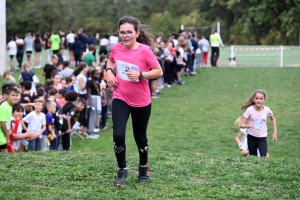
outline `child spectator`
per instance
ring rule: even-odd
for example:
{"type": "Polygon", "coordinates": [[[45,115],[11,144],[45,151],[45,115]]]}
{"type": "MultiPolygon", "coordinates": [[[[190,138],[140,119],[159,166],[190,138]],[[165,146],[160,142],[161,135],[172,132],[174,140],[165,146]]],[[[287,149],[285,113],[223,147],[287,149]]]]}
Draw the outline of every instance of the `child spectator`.
{"type": "Polygon", "coordinates": [[[30,151],[47,150],[48,146],[47,145],[47,137],[42,135],[44,132],[46,128],[46,119],[45,114],[41,112],[43,108],[43,105],[44,101],[38,100],[36,99],[34,102],[34,106],[35,110],[31,112],[26,116],[21,121],[23,128],[27,133],[29,130],[34,133],[33,137],[29,140],[28,149],[30,151]],[[28,128],[25,124],[25,122],[28,123],[28,128]]]}
{"type": "Polygon", "coordinates": [[[23,152],[25,151],[25,147],[28,143],[27,140],[31,138],[33,135],[31,131],[22,134],[22,127],[21,122],[23,115],[24,110],[22,106],[19,104],[14,104],[12,108],[12,115],[8,124],[7,123],[7,128],[11,130],[12,132],[11,139],[13,150],[16,152],[23,152]]]}
{"type": "Polygon", "coordinates": [[[58,63],[63,64],[64,60],[63,56],[64,54],[65,48],[64,47],[60,47],[59,51],[56,55],[58,56],[58,63]]]}
{"type": "Polygon", "coordinates": [[[5,85],[4,89],[2,86],[2,92],[5,99],[5,101],[2,101],[0,107],[0,125],[1,123],[0,132],[0,152],[7,152],[7,144],[9,144],[9,136],[11,133],[11,131],[7,129],[7,123],[10,119],[12,115],[12,108],[13,104],[17,103],[17,98],[19,93],[17,89],[13,87],[6,87],[5,85]]]}
{"type": "Polygon", "coordinates": [[[70,134],[75,123],[76,122],[78,121],[80,115],[80,111],[84,109],[85,105],[85,100],[81,98],[78,99],[75,107],[74,103],[76,100],[78,96],[78,94],[74,91],[67,93],[66,98],[67,102],[63,109],[63,114],[67,115],[66,116],[66,118],[64,120],[62,128],[63,135],[62,136],[62,142],[63,150],[69,150],[70,148],[70,134]]]}
{"type": "MultiPolygon", "coordinates": [[[[46,102],[46,107],[48,111],[46,115],[46,129],[44,133],[45,136],[47,136],[47,145],[49,146],[52,144],[50,143],[55,143],[54,146],[58,146],[57,138],[55,133],[54,124],[54,120],[53,115],[55,115],[56,111],[56,103],[50,100],[46,102]]],[[[52,149],[55,150],[57,149],[52,149]]]]}
{"type": "Polygon", "coordinates": [[[95,138],[99,137],[95,135],[94,132],[95,127],[97,120],[97,113],[101,112],[102,104],[101,106],[100,87],[100,83],[98,82],[100,75],[100,74],[97,70],[93,69],[91,72],[91,80],[88,80],[86,84],[88,100],[89,115],[88,132],[89,136],[86,138],[95,138]]]}
{"type": "Polygon", "coordinates": [[[16,83],[16,81],[14,77],[12,76],[10,71],[8,70],[3,73],[3,77],[7,80],[8,80],[8,84],[9,83],[11,82],[16,83]]]}
{"type": "Polygon", "coordinates": [[[57,91],[61,89],[62,89],[62,87],[60,83],[61,78],[59,74],[53,74],[52,77],[53,82],[53,86],[57,91]]]}
{"type": "Polygon", "coordinates": [[[45,91],[44,87],[39,87],[37,90],[36,95],[32,96],[32,101],[36,100],[34,99],[45,100],[45,91]]]}
{"type": "Polygon", "coordinates": [[[32,83],[31,90],[31,95],[33,95],[36,91],[36,84],[39,83],[39,79],[38,78],[33,71],[31,71],[29,66],[26,62],[23,66],[23,73],[22,71],[19,77],[19,80],[28,81],[30,81],[32,83]]]}
{"type": "Polygon", "coordinates": [[[51,80],[51,72],[55,70],[56,70],[56,64],[58,63],[58,59],[57,55],[53,54],[55,55],[52,55],[51,60],[50,62],[46,64],[43,70],[42,75],[45,76],[45,81],[49,80],[50,78],[51,80]]]}
{"type": "Polygon", "coordinates": [[[258,90],[242,105],[241,110],[245,110],[240,127],[241,128],[246,128],[248,133],[247,140],[249,150],[249,154],[257,156],[257,149],[259,149],[260,154],[262,157],[266,157],[268,152],[267,137],[268,132],[267,131],[267,126],[266,124],[268,116],[271,119],[273,127],[273,140],[277,142],[277,131],[276,120],[272,112],[269,107],[265,106],[264,103],[266,99],[266,92],[262,90],[258,90]]]}
{"type": "Polygon", "coordinates": [[[66,103],[67,103],[65,99],[66,91],[65,89],[60,89],[58,92],[58,99],[57,97],[56,102],[62,109],[66,103]]]}
{"type": "Polygon", "coordinates": [[[74,87],[73,80],[71,77],[67,77],[66,80],[66,91],[69,92],[74,91],[74,87]]]}
{"type": "Polygon", "coordinates": [[[31,82],[29,81],[24,81],[20,83],[20,85],[22,89],[21,97],[19,101],[20,104],[22,105],[26,112],[26,114],[32,111],[32,108],[33,104],[31,104],[32,100],[31,94],[30,90],[31,92],[31,82]]]}
{"type": "Polygon", "coordinates": [[[57,63],[56,66],[57,75],[58,73],[61,77],[62,78],[61,72],[63,69],[63,63],[57,63]]]}
{"type": "Polygon", "coordinates": [[[65,78],[61,78],[60,84],[61,84],[62,89],[66,89],[66,79],[65,78]]]}
{"type": "Polygon", "coordinates": [[[14,56],[16,56],[17,52],[17,46],[16,42],[15,42],[13,37],[10,37],[9,39],[10,41],[7,46],[9,57],[10,55],[10,69],[13,74],[14,71],[14,56]]]}
{"type": "Polygon", "coordinates": [[[70,64],[69,61],[64,61],[63,66],[64,64],[64,68],[61,72],[61,74],[62,78],[66,78],[72,76],[72,75],[74,71],[74,70],[70,68],[70,64]]]}

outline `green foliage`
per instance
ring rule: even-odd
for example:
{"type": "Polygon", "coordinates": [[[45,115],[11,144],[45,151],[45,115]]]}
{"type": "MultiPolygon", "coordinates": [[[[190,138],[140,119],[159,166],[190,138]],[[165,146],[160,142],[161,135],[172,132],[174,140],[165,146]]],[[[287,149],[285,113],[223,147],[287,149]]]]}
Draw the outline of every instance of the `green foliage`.
{"type": "MultiPolygon", "coordinates": [[[[224,42],[228,44],[267,44],[271,45],[278,44],[286,44],[293,45],[298,44],[298,40],[300,24],[300,1],[296,0],[275,1],[265,0],[214,0],[210,1],[204,0],[115,0],[54,0],[50,1],[42,0],[27,0],[21,1],[7,0],[7,30],[8,36],[16,34],[24,35],[27,31],[44,33],[63,28],[67,30],[71,28],[77,29],[83,27],[90,32],[104,34],[116,32],[118,19],[125,15],[132,15],[138,18],[142,23],[151,25],[153,34],[162,32],[166,35],[179,30],[181,24],[188,26],[204,26],[216,24],[217,22],[221,22],[221,32],[224,42]]],[[[199,34],[209,35],[210,31],[205,31],[199,34]]]]}

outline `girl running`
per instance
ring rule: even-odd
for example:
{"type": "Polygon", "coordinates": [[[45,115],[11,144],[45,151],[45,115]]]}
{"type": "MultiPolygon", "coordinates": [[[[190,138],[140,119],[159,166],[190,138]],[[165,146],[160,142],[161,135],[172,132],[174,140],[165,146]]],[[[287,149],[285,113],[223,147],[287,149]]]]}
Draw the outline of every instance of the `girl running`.
{"type": "Polygon", "coordinates": [[[125,138],[126,126],[130,113],[132,120],[133,132],[136,143],[139,150],[139,174],[138,178],[139,182],[148,182],[150,177],[150,170],[148,160],[148,151],[149,145],[147,137],[147,128],[151,110],[151,100],[150,91],[148,83],[148,79],[156,79],[162,76],[162,70],[157,60],[150,47],[154,45],[154,38],[140,22],[135,18],[131,16],[123,16],[118,23],[121,42],[113,46],[110,56],[107,62],[107,82],[109,87],[114,87],[112,108],[113,132],[114,149],[119,169],[114,184],[116,186],[123,186],[128,176],[126,160],[126,151],[125,138]],[[116,75],[113,73],[116,69],[116,75]]]}
{"type": "Polygon", "coordinates": [[[262,157],[266,157],[268,152],[267,139],[267,124],[266,126],[267,117],[270,117],[273,125],[273,140],[277,142],[277,133],[276,120],[272,112],[269,107],[263,105],[266,99],[266,92],[263,90],[258,90],[242,105],[241,109],[245,111],[243,115],[243,118],[241,123],[240,128],[247,128],[247,132],[248,134],[247,138],[248,140],[248,144],[249,154],[257,156],[257,149],[258,149],[262,157]]]}

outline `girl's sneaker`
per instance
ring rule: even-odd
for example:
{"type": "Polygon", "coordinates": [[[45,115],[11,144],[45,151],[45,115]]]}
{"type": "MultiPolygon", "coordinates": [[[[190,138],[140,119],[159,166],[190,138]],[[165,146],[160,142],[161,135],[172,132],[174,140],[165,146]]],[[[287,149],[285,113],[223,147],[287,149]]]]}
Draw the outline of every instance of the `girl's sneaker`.
{"type": "Polygon", "coordinates": [[[138,181],[144,183],[145,183],[149,182],[150,178],[150,167],[148,163],[145,167],[143,167],[139,165],[139,172],[138,181]]]}
{"type": "Polygon", "coordinates": [[[117,173],[117,176],[114,182],[114,185],[118,187],[124,186],[125,184],[125,182],[128,176],[128,170],[124,169],[119,169],[117,173]]]}

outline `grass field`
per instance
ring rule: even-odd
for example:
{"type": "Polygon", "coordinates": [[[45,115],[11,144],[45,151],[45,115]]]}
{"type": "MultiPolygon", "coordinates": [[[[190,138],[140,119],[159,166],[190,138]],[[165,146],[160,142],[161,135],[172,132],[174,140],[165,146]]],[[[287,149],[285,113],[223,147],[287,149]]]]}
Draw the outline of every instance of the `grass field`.
{"type": "MultiPolygon", "coordinates": [[[[146,185],[138,184],[136,180],[136,171],[138,160],[137,151],[132,134],[131,122],[128,123],[126,140],[127,144],[128,165],[130,169],[130,176],[125,187],[120,189],[112,187],[112,183],[117,169],[112,146],[112,131],[108,129],[100,132],[101,137],[96,140],[80,140],[77,136],[73,137],[72,152],[46,152],[28,153],[13,155],[0,155],[0,197],[11,199],[145,199],[284,199],[300,199],[299,180],[300,176],[299,169],[300,135],[299,131],[300,105],[299,91],[300,79],[300,68],[251,68],[206,68],[199,71],[195,77],[184,77],[185,85],[163,89],[161,98],[153,100],[152,113],[148,130],[150,146],[150,160],[152,175],[152,181],[146,185]],[[269,134],[268,140],[270,159],[248,158],[241,158],[234,138],[239,129],[233,124],[236,118],[242,114],[240,107],[244,102],[255,90],[260,88],[266,90],[268,95],[265,105],[271,108],[277,120],[278,132],[278,142],[271,141],[272,127],[268,120],[269,134]]],[[[112,120],[108,120],[110,127],[112,120]]]]}

